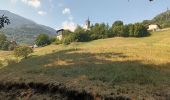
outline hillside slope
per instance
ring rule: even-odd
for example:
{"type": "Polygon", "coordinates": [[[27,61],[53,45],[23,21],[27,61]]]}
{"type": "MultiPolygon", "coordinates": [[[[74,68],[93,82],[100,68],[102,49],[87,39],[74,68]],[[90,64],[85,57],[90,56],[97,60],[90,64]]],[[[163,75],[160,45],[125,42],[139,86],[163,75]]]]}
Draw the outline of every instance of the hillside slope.
{"type": "Polygon", "coordinates": [[[53,29],[49,27],[42,25],[40,25],[28,19],[24,18],[20,16],[5,10],[0,10],[0,16],[4,14],[4,15],[9,17],[11,24],[7,26],[3,29],[0,30],[0,32],[5,33],[8,37],[10,40],[14,38],[17,42],[24,44],[33,44],[33,40],[34,41],[36,36],[41,33],[45,33],[53,36],[54,34],[55,36],[56,31],[53,29]]]}
{"type": "MultiPolygon", "coordinates": [[[[46,47],[34,49],[35,53],[28,59],[22,60],[21,62],[17,63],[10,61],[12,64],[0,70],[0,81],[5,82],[21,82],[27,83],[31,82],[35,83],[50,84],[54,83],[56,84],[61,83],[60,86],[64,85],[72,90],[79,91],[81,94],[83,90],[91,94],[105,97],[122,98],[128,98],[136,100],[140,100],[141,98],[144,100],[170,100],[170,60],[170,30],[168,30],[152,33],[151,37],[137,38],[117,38],[103,39],[89,42],[85,43],[74,43],[70,45],[66,46],[62,45],[51,45],[46,47]]],[[[51,97],[55,97],[55,95],[48,91],[51,97]]],[[[76,92],[72,92],[73,95],[76,92]]],[[[43,86],[45,85],[41,85],[39,87],[43,86]]],[[[42,93],[41,95],[46,95],[42,93]]]]}
{"type": "Polygon", "coordinates": [[[152,21],[157,23],[161,25],[163,28],[168,27],[170,27],[170,10],[168,10],[154,17],[154,19],[152,21]]]}
{"type": "Polygon", "coordinates": [[[151,20],[145,20],[144,19],[143,24],[147,26],[150,24],[158,24],[162,27],[160,28],[165,28],[170,27],[170,10],[168,10],[166,11],[161,13],[156,16],[151,20]]]}

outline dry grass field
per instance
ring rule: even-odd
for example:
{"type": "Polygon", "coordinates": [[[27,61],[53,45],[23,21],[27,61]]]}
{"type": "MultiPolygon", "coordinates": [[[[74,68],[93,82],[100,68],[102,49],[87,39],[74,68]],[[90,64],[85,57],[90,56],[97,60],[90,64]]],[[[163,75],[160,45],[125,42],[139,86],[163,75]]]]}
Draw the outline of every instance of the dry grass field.
{"type": "MultiPolygon", "coordinates": [[[[33,54],[27,59],[24,59],[17,63],[11,64],[5,67],[0,69],[0,80],[4,82],[28,82],[54,83],[57,82],[62,83],[71,88],[81,90],[81,89],[97,94],[111,96],[115,96],[119,95],[128,97],[135,100],[144,100],[142,99],[151,100],[166,100],[170,99],[170,30],[165,30],[158,32],[154,32],[151,36],[142,38],[122,38],[120,37],[107,39],[103,39],[90,42],[82,43],[73,43],[67,46],[63,45],[51,45],[46,47],[40,48],[35,49],[33,54]]],[[[11,52],[0,51],[0,58],[8,57],[11,58],[12,54],[11,52]]]]}

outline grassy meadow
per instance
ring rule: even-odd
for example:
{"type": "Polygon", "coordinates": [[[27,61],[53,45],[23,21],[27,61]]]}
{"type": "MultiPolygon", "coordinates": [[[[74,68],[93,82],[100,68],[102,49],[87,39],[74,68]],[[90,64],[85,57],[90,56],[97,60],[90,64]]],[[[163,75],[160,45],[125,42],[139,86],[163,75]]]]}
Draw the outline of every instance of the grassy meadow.
{"type": "Polygon", "coordinates": [[[0,51],[0,69],[8,65],[10,63],[19,61],[14,57],[14,56],[12,52],[6,51],[0,51]]]}
{"type": "MultiPolygon", "coordinates": [[[[24,59],[19,62],[14,63],[0,69],[0,81],[21,81],[28,82],[26,81],[45,82],[62,82],[72,86],[79,87],[87,88],[93,91],[99,91],[105,94],[109,91],[113,91],[117,87],[129,89],[136,91],[137,95],[144,95],[149,98],[152,95],[146,95],[152,92],[160,91],[169,92],[170,86],[170,29],[158,32],[154,32],[151,36],[142,38],[125,38],[119,37],[107,39],[96,40],[91,42],[81,43],[73,43],[67,46],[63,45],[51,45],[46,47],[40,48],[35,49],[33,54],[27,59],[24,59]]],[[[7,59],[13,57],[12,53],[8,52],[0,51],[0,59],[7,59]]],[[[133,92],[129,93],[133,95],[133,92]]]]}

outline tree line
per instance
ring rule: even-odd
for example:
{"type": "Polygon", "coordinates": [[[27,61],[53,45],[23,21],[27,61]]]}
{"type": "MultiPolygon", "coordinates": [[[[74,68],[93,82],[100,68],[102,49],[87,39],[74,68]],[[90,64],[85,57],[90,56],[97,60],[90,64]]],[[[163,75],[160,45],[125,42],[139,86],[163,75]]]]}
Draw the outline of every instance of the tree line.
{"type": "MultiPolygon", "coordinates": [[[[116,21],[112,24],[111,28],[108,24],[102,23],[97,23],[91,26],[90,29],[86,30],[83,27],[79,26],[78,26],[74,32],[68,31],[70,30],[65,30],[63,34],[64,38],[62,41],[63,44],[68,44],[72,42],[85,42],[98,39],[102,39],[116,37],[144,37],[149,35],[151,34],[147,31],[147,27],[141,23],[130,24],[126,25],[121,21],[116,21]]],[[[57,43],[61,43],[61,42],[61,41],[57,40],[57,43]]]]}

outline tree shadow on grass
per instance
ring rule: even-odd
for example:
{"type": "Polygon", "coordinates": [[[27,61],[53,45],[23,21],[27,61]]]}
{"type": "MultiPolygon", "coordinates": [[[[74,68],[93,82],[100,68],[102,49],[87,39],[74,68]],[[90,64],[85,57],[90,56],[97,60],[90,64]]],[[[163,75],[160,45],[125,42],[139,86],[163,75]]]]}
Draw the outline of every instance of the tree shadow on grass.
{"type": "MultiPolygon", "coordinates": [[[[12,73],[15,77],[15,74],[22,75],[20,76],[37,75],[41,74],[45,75],[50,76],[60,75],[64,77],[73,77],[83,76],[81,75],[87,76],[89,80],[99,80],[105,82],[110,82],[119,84],[120,83],[127,83],[148,84],[168,84],[169,86],[170,80],[170,69],[168,68],[170,64],[159,65],[147,64],[142,63],[142,61],[132,61],[128,60],[116,61],[110,60],[113,58],[125,59],[129,56],[127,56],[121,53],[115,53],[111,52],[107,53],[94,53],[84,52],[80,49],[66,49],[68,50],[64,50],[45,55],[39,56],[33,56],[28,59],[23,59],[20,63],[12,65],[10,65],[7,67],[2,70],[6,70],[5,71],[7,75],[12,73]]],[[[1,75],[3,72],[1,69],[1,75]]]]}

